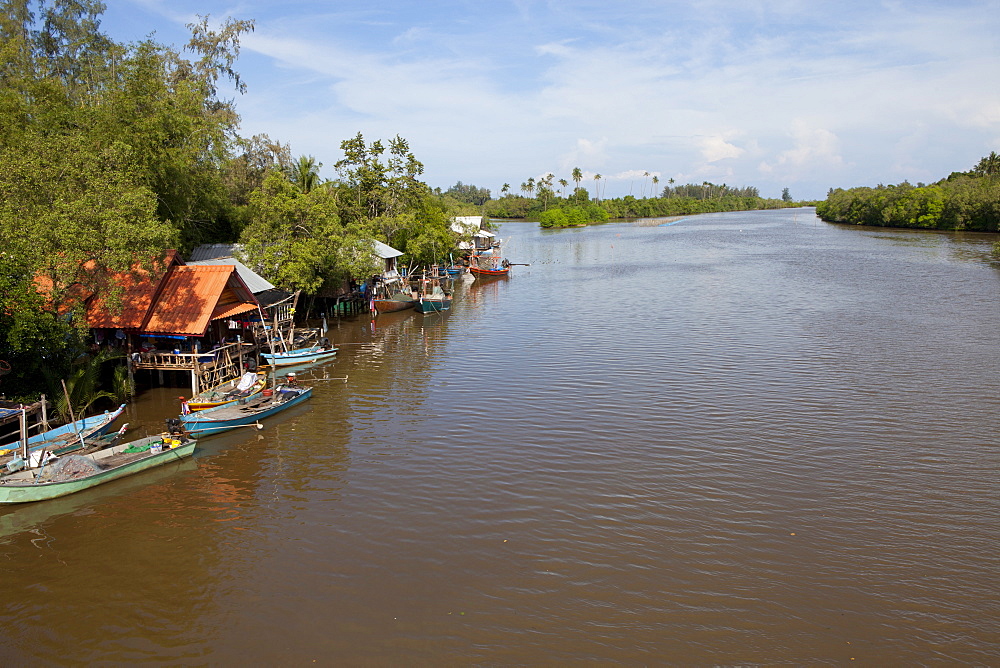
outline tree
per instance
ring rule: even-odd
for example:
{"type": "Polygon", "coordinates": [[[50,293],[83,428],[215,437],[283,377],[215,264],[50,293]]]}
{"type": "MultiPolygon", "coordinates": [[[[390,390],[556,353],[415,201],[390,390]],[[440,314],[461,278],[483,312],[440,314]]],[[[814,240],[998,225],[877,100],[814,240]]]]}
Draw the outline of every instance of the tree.
{"type": "Polygon", "coordinates": [[[312,156],[301,155],[289,171],[289,178],[299,189],[301,193],[307,194],[321,182],[319,175],[319,169],[323,166],[312,156]]]}
{"type": "Polygon", "coordinates": [[[598,173],[596,173],[593,178],[595,182],[595,193],[598,203],[600,200],[600,190],[599,186],[602,175],[598,173]]]}
{"type": "MultiPolygon", "coordinates": [[[[317,292],[328,279],[348,274],[355,264],[365,259],[363,240],[371,236],[371,227],[356,226],[352,229],[341,225],[335,193],[328,188],[317,188],[303,194],[280,170],[272,170],[265,179],[263,186],[251,195],[252,219],[240,238],[247,264],[277,285],[291,291],[300,290],[309,293],[317,292]]],[[[363,273],[353,275],[364,276],[374,274],[374,260],[362,266],[363,273]]]]}
{"type": "Polygon", "coordinates": [[[651,196],[655,196],[654,194],[657,186],[659,182],[659,177],[654,175],[652,178],[651,195],[651,196]]]}
{"type": "Polygon", "coordinates": [[[568,181],[567,180],[563,178],[558,181],[562,188],[562,193],[565,198],[565,190],[568,185],[568,181]]]}
{"type": "Polygon", "coordinates": [[[781,200],[787,202],[791,202],[792,198],[789,191],[789,188],[786,187],[782,189],[781,200]]]}
{"type": "Polygon", "coordinates": [[[416,178],[424,171],[423,165],[409,150],[408,143],[398,135],[389,142],[389,154],[386,162],[381,161],[386,149],[379,139],[367,145],[360,131],[354,138],[342,141],[341,146],[345,157],[336,163],[335,167],[348,194],[342,213],[351,221],[377,218],[381,216],[393,216],[418,206],[429,192],[429,188],[416,178]]]}
{"type": "Polygon", "coordinates": [[[501,192],[503,196],[507,196],[511,188],[510,184],[508,183],[504,183],[501,188],[501,192]]]}
{"type": "Polygon", "coordinates": [[[491,194],[489,190],[484,188],[479,188],[471,184],[467,185],[459,181],[455,185],[449,188],[444,194],[451,197],[460,202],[471,204],[476,206],[480,206],[490,199],[491,194]]]}
{"type": "Polygon", "coordinates": [[[577,190],[579,187],[579,185],[583,178],[583,174],[581,169],[579,167],[575,167],[572,171],[571,176],[576,185],[577,190]]]}
{"type": "Polygon", "coordinates": [[[1000,173],[1000,156],[994,151],[987,156],[981,159],[972,172],[981,176],[994,176],[1000,173]]]}

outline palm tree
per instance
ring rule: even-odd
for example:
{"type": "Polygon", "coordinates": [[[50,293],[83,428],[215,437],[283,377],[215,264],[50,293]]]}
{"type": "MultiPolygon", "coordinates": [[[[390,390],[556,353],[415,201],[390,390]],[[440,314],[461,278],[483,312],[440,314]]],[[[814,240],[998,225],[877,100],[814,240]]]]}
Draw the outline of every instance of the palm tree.
{"type": "Polygon", "coordinates": [[[529,188],[527,183],[526,182],[522,182],[520,189],[525,195],[526,196],[529,191],[529,188]]]}
{"type": "Polygon", "coordinates": [[[535,181],[533,177],[529,177],[526,183],[528,188],[529,195],[533,195],[535,188],[535,181]]]}
{"type": "Polygon", "coordinates": [[[671,178],[668,179],[668,182],[671,188],[670,194],[672,195],[673,194],[673,190],[672,187],[675,182],[675,179],[671,177],[671,178]]]}
{"type": "Polygon", "coordinates": [[[645,180],[646,178],[647,180],[650,175],[649,171],[645,171],[644,174],[644,180],[642,192],[642,196],[645,197],[645,184],[646,186],[645,180]]]}
{"type": "Polygon", "coordinates": [[[1000,156],[994,150],[989,156],[982,158],[973,171],[978,174],[985,176],[992,176],[1000,173],[1000,156]]]}
{"type": "Polygon", "coordinates": [[[579,189],[579,185],[582,180],[583,176],[582,171],[579,167],[575,167],[572,171],[572,178],[576,184],[576,189],[579,189]]]}
{"type": "Polygon", "coordinates": [[[658,176],[654,175],[652,178],[651,197],[657,197],[656,191],[656,187],[659,182],[658,176]]]}
{"type": "Polygon", "coordinates": [[[301,155],[296,163],[291,169],[291,181],[296,184],[301,192],[305,194],[311,191],[314,187],[320,183],[319,172],[319,168],[322,167],[322,163],[318,163],[313,156],[309,156],[301,155]]]}
{"type": "Polygon", "coordinates": [[[56,379],[52,373],[45,373],[53,390],[53,396],[58,397],[54,402],[54,408],[60,419],[67,422],[75,418],[83,417],[95,402],[105,398],[116,399],[115,394],[109,391],[99,389],[101,370],[104,363],[123,357],[123,353],[116,348],[102,348],[95,356],[83,355],[74,361],[68,377],[63,381],[56,379]],[[61,385],[65,382],[65,392],[61,385]]]}
{"type": "Polygon", "coordinates": [[[502,195],[506,196],[509,191],[510,191],[511,187],[509,183],[504,183],[501,189],[501,191],[502,195]]]}
{"type": "Polygon", "coordinates": [[[565,190],[568,185],[568,181],[564,178],[559,180],[559,182],[562,187],[562,196],[565,197],[565,190]]]}
{"type": "Polygon", "coordinates": [[[595,182],[595,192],[596,198],[599,203],[600,200],[600,195],[599,182],[603,175],[596,173],[593,178],[595,182]]]}

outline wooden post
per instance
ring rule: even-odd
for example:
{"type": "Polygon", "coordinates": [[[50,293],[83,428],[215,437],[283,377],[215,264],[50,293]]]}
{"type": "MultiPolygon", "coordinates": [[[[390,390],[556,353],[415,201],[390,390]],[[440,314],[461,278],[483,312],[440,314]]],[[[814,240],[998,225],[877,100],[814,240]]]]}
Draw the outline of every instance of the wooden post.
{"type": "Polygon", "coordinates": [[[29,459],[28,450],[27,412],[22,403],[21,415],[19,417],[19,424],[22,443],[22,457],[26,463],[26,466],[29,459]]]}
{"type": "Polygon", "coordinates": [[[288,338],[288,348],[294,348],[294,338],[295,322],[294,317],[297,304],[301,290],[297,290],[294,295],[290,313],[290,320],[291,320],[288,338]]]}

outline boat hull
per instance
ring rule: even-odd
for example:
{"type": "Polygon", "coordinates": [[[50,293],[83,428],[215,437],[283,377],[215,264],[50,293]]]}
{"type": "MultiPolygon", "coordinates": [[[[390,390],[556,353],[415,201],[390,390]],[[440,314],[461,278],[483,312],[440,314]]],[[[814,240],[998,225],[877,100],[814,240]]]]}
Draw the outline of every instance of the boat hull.
{"type": "MultiPolygon", "coordinates": [[[[44,449],[53,450],[59,448],[65,448],[75,442],[79,444],[81,435],[85,441],[95,439],[102,436],[108,432],[117,418],[125,411],[126,405],[122,403],[115,411],[107,411],[103,414],[85,418],[28,438],[28,452],[44,449]]],[[[20,447],[19,442],[0,445],[0,453],[7,451],[14,451],[20,447]]]]}
{"type": "MultiPolygon", "coordinates": [[[[0,504],[14,504],[41,501],[56,498],[79,492],[118,479],[192,456],[198,441],[191,440],[178,446],[155,453],[149,452],[144,456],[121,465],[79,479],[67,481],[34,483],[33,472],[27,471],[0,479],[0,504]]],[[[149,437],[138,441],[117,446],[106,451],[100,451],[86,457],[95,461],[100,461],[113,454],[121,454],[122,450],[137,443],[154,442],[161,437],[149,437]]]]}
{"type": "Polygon", "coordinates": [[[252,399],[260,394],[266,385],[267,380],[266,375],[261,374],[259,378],[251,388],[248,394],[242,397],[236,396],[229,398],[224,398],[225,392],[214,391],[202,394],[195,398],[186,402],[189,410],[193,412],[203,410],[233,403],[237,401],[241,398],[252,399]],[[216,400],[210,400],[213,394],[217,394],[220,398],[216,400]]]}
{"type": "Polygon", "coordinates": [[[400,300],[376,299],[372,303],[373,309],[379,313],[386,313],[402,311],[414,308],[416,301],[412,300],[404,301],[400,300]]]}
{"type": "Polygon", "coordinates": [[[209,436],[243,426],[251,425],[261,420],[307,400],[311,396],[312,388],[295,388],[296,395],[284,398],[281,389],[276,390],[279,398],[243,405],[229,405],[181,416],[181,421],[186,431],[191,435],[196,437],[209,436]]]}
{"type": "Polygon", "coordinates": [[[448,311],[451,305],[451,299],[421,299],[415,307],[418,311],[424,314],[448,311]]]}
{"type": "Polygon", "coordinates": [[[474,267],[470,267],[470,273],[483,277],[500,277],[509,275],[509,267],[497,269],[489,269],[474,267]]]}
{"type": "Polygon", "coordinates": [[[262,357],[266,360],[266,363],[272,366],[284,366],[293,365],[316,361],[333,357],[337,354],[338,349],[334,348],[328,349],[315,348],[313,349],[303,349],[271,354],[267,353],[262,353],[262,357]]]}

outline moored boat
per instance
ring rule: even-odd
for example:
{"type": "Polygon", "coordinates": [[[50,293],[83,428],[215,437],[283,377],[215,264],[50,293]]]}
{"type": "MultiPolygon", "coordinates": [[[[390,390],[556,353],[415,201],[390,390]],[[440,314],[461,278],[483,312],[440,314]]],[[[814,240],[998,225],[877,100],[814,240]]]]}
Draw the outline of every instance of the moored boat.
{"type": "Polygon", "coordinates": [[[329,358],[334,356],[339,352],[337,348],[330,346],[328,341],[314,346],[270,353],[261,353],[261,355],[266,361],[266,363],[274,367],[299,364],[316,361],[329,358]]]}
{"type": "MultiPolygon", "coordinates": [[[[127,405],[123,404],[113,411],[106,411],[102,414],[83,418],[57,428],[27,438],[27,448],[29,452],[45,449],[50,450],[67,447],[74,443],[82,444],[88,441],[102,436],[108,432],[117,418],[123,414],[127,405]]],[[[23,446],[19,441],[0,446],[0,456],[18,450],[23,446]]]]}
{"type": "Polygon", "coordinates": [[[396,312],[413,308],[418,300],[412,291],[404,288],[403,282],[396,278],[386,281],[379,281],[372,289],[372,297],[370,301],[370,309],[374,314],[396,312]]]}
{"type": "Polygon", "coordinates": [[[260,420],[305,401],[311,396],[312,388],[300,386],[294,383],[279,384],[272,390],[265,390],[260,395],[249,400],[240,400],[235,403],[208,409],[180,416],[180,421],[184,431],[188,434],[196,437],[208,436],[242,426],[254,425],[260,420]]]}
{"type": "Polygon", "coordinates": [[[253,397],[260,393],[266,385],[267,377],[265,373],[247,372],[240,379],[238,383],[234,381],[201,393],[189,400],[184,401],[186,409],[193,412],[231,403],[241,398],[253,397]]]}
{"type": "Polygon", "coordinates": [[[423,314],[443,312],[449,310],[452,302],[452,293],[444,288],[439,279],[425,279],[421,281],[419,292],[419,298],[415,308],[423,314]]]}
{"type": "Polygon", "coordinates": [[[12,504],[46,500],[67,495],[188,457],[193,454],[197,441],[180,436],[158,435],[84,454],[71,454],[48,460],[40,468],[23,470],[0,477],[0,504],[12,504]]]}

